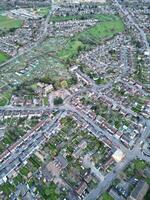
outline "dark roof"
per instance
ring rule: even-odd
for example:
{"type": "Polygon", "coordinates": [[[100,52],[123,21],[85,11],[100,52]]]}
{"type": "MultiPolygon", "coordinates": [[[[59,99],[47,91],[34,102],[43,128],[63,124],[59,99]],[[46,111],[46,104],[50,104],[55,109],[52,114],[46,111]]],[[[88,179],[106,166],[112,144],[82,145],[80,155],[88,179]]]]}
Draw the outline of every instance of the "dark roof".
{"type": "Polygon", "coordinates": [[[149,187],[147,183],[145,181],[141,180],[137,183],[137,184],[135,188],[131,194],[131,195],[134,199],[141,200],[142,200],[145,195],[147,192],[149,187]]]}
{"type": "Polygon", "coordinates": [[[63,168],[65,168],[68,164],[67,160],[61,155],[58,155],[55,159],[56,161],[60,163],[63,168]]]}
{"type": "Polygon", "coordinates": [[[146,168],[144,171],[144,175],[148,177],[150,177],[150,168],[146,168]]]}

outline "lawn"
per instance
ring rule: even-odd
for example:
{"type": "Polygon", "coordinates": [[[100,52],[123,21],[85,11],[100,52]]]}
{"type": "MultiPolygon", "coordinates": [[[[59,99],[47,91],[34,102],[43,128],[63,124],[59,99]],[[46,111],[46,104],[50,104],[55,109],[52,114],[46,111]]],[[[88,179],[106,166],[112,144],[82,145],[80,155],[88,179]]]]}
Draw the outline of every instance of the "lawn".
{"type": "Polygon", "coordinates": [[[32,164],[34,167],[38,169],[42,164],[42,163],[38,158],[37,156],[33,154],[29,159],[29,160],[32,164]]]}
{"type": "Polygon", "coordinates": [[[108,192],[105,192],[102,196],[102,200],[114,200],[113,197],[110,196],[108,192]]]}
{"type": "Polygon", "coordinates": [[[13,179],[13,183],[17,186],[19,184],[23,183],[24,181],[24,179],[22,175],[20,174],[19,174],[13,179]]]}
{"type": "Polygon", "coordinates": [[[43,101],[45,106],[48,106],[49,104],[49,102],[48,97],[44,97],[43,101]]]}
{"type": "Polygon", "coordinates": [[[2,96],[0,96],[0,106],[5,106],[7,103],[7,99],[2,96]]]}
{"type": "Polygon", "coordinates": [[[119,33],[123,32],[124,30],[124,25],[121,19],[120,18],[115,16],[114,20],[109,21],[107,20],[97,24],[96,26],[92,27],[87,30],[80,33],[79,33],[71,39],[70,40],[67,44],[66,47],[58,52],[58,57],[64,61],[67,62],[69,61],[78,55],[80,51],[85,49],[87,50],[93,46],[97,45],[104,40],[114,36],[119,33]]]}
{"type": "Polygon", "coordinates": [[[40,15],[44,17],[44,16],[48,15],[48,13],[50,9],[49,7],[40,7],[36,9],[35,12],[40,15]]]}
{"type": "Polygon", "coordinates": [[[9,199],[9,195],[15,190],[15,187],[11,184],[8,182],[5,183],[1,185],[0,186],[0,191],[3,191],[7,197],[7,199],[9,199]]]}
{"type": "Polygon", "coordinates": [[[94,42],[98,43],[102,40],[107,38],[110,37],[114,36],[114,35],[124,31],[124,25],[122,21],[119,17],[117,17],[112,21],[107,21],[107,20],[101,23],[100,23],[95,26],[91,28],[86,31],[79,33],[80,34],[76,37],[80,40],[83,38],[87,39],[87,42],[89,38],[89,40],[93,40],[94,42]]]}
{"type": "Polygon", "coordinates": [[[0,16],[0,30],[5,30],[16,29],[22,26],[23,23],[22,20],[11,18],[7,16],[0,16]]]}
{"type": "Polygon", "coordinates": [[[80,50],[82,50],[85,46],[81,41],[77,40],[71,40],[68,44],[66,49],[63,50],[58,53],[59,57],[64,60],[66,61],[67,60],[74,57],[74,56],[78,54],[80,50]]]}
{"type": "Polygon", "coordinates": [[[66,16],[53,16],[50,20],[50,21],[57,22],[65,21],[74,20],[80,20],[91,19],[91,18],[100,20],[101,21],[107,21],[105,20],[111,21],[115,19],[116,19],[117,16],[113,15],[97,14],[92,15],[94,14],[85,14],[87,15],[82,16],[84,15],[74,15],[70,16],[72,15],[66,16]]]}
{"type": "Polygon", "coordinates": [[[11,57],[5,53],[0,51],[0,64],[6,61],[11,57]]]}
{"type": "Polygon", "coordinates": [[[25,176],[27,176],[30,171],[27,166],[23,166],[20,170],[20,173],[25,176]]]}
{"type": "Polygon", "coordinates": [[[0,106],[4,106],[8,104],[10,101],[12,94],[12,93],[9,89],[6,93],[5,91],[4,93],[0,95],[0,106]]]}
{"type": "Polygon", "coordinates": [[[43,183],[39,188],[39,192],[42,198],[43,199],[47,200],[51,199],[56,200],[58,199],[58,194],[56,189],[57,189],[56,185],[53,183],[52,183],[48,185],[46,185],[43,183]]]}

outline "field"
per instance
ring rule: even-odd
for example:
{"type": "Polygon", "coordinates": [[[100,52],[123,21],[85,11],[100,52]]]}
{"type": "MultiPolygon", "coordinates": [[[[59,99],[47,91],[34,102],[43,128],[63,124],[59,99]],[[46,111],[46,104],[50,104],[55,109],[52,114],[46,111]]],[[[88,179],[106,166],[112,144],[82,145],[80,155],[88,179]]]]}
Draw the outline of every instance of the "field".
{"type": "Polygon", "coordinates": [[[112,20],[117,18],[117,16],[113,15],[97,14],[92,15],[94,14],[87,14],[83,16],[82,15],[62,16],[52,16],[50,20],[50,21],[57,22],[65,21],[74,20],[79,20],[92,19],[90,18],[96,19],[102,22],[103,21],[107,21],[105,20],[111,21],[112,21],[112,20]]]}
{"type": "Polygon", "coordinates": [[[12,92],[9,90],[0,94],[0,106],[4,106],[8,104],[12,95],[12,92]]]}
{"type": "MultiPolygon", "coordinates": [[[[43,17],[47,15],[50,9],[49,7],[40,7],[33,10],[34,9],[32,9],[35,13],[43,17]]],[[[31,11],[30,7],[28,10],[31,11]]]]}
{"type": "Polygon", "coordinates": [[[23,22],[21,20],[8,17],[9,16],[0,16],[0,30],[5,30],[16,29],[20,27],[21,27],[23,22]]]}
{"type": "MultiPolygon", "coordinates": [[[[104,40],[124,31],[124,24],[118,16],[114,15],[92,15],[99,20],[98,24],[82,32],[77,34],[71,38],[61,37],[53,38],[49,38],[42,43],[42,44],[37,47],[33,49],[28,53],[22,56],[20,56],[4,68],[0,69],[1,76],[3,76],[3,84],[9,84],[12,88],[16,86],[29,81],[33,81],[33,85],[35,79],[40,78],[40,79],[48,76],[51,81],[55,83],[56,86],[60,84],[64,80],[70,80],[71,76],[68,70],[69,68],[67,61],[69,61],[69,65],[75,59],[81,51],[90,49],[101,43],[104,40]]],[[[0,104],[5,105],[9,103],[9,98],[8,98],[1,94],[0,99],[0,104]]],[[[8,59],[8,56],[0,52],[0,62],[3,62],[8,59]]],[[[4,89],[6,93],[7,92],[5,87],[4,89]]],[[[47,104],[46,99],[44,104],[47,104]]]]}
{"type": "Polygon", "coordinates": [[[58,55],[60,58],[61,59],[68,62],[68,61],[77,56],[80,51],[82,50],[91,48],[93,45],[97,45],[105,39],[115,36],[115,35],[124,31],[124,25],[120,18],[116,17],[112,19],[114,20],[108,20],[104,21],[89,29],[76,35],[73,39],[70,39],[70,40],[66,46],[66,48],[61,51],[59,51],[58,55]]]}
{"type": "Polygon", "coordinates": [[[38,48],[33,49],[31,52],[19,57],[8,65],[7,68],[4,68],[0,69],[0,73],[4,75],[3,76],[5,83],[10,84],[14,86],[18,84],[20,84],[27,81],[33,80],[38,77],[42,78],[47,75],[55,81],[58,81],[70,78],[67,68],[58,58],[54,56],[55,52],[59,51],[60,47],[64,45],[65,42],[66,44],[66,39],[62,38],[51,38],[42,43],[38,48]]]}
{"type": "Polygon", "coordinates": [[[110,193],[105,192],[102,196],[102,200],[115,200],[108,194],[110,193]]]}
{"type": "Polygon", "coordinates": [[[0,52],[0,64],[3,62],[7,61],[10,57],[10,56],[3,52],[0,52]]]}
{"type": "Polygon", "coordinates": [[[71,40],[68,44],[66,49],[63,50],[59,53],[57,54],[61,57],[60,58],[66,61],[67,59],[72,58],[79,53],[79,51],[83,49],[84,47],[85,49],[85,45],[80,41],[78,40],[71,40]]]}
{"type": "Polygon", "coordinates": [[[109,21],[103,22],[95,26],[84,32],[79,34],[78,38],[81,39],[83,37],[87,38],[89,37],[90,39],[96,41],[94,42],[99,42],[99,41],[108,37],[111,37],[120,32],[123,32],[124,28],[124,26],[121,20],[119,18],[112,21],[109,21]]]}

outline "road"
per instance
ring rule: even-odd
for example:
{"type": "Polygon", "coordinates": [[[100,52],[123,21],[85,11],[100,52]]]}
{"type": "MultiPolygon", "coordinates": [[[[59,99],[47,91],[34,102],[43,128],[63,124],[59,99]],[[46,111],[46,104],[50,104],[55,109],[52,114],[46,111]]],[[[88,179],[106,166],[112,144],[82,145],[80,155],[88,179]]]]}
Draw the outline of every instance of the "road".
{"type": "Polygon", "coordinates": [[[101,134],[104,135],[112,141],[116,146],[121,145],[122,149],[126,149],[122,143],[120,142],[119,144],[119,141],[107,131],[102,129],[90,118],[85,114],[82,112],[81,112],[72,106],[68,104],[63,105],[58,107],[48,108],[50,107],[39,107],[35,108],[21,107],[9,107],[1,108],[0,111],[0,116],[1,114],[1,113],[8,112],[8,111],[11,112],[19,111],[20,113],[24,111],[28,113],[29,114],[32,110],[33,114],[35,112],[54,111],[71,111],[73,113],[79,114],[77,115],[82,118],[97,131],[97,137],[100,137],[101,134]]]}
{"type": "Polygon", "coordinates": [[[47,141],[46,136],[47,138],[51,136],[53,130],[57,127],[58,123],[57,124],[58,121],[64,113],[65,112],[59,112],[52,121],[48,120],[41,126],[39,130],[34,130],[28,134],[28,133],[24,136],[24,140],[20,140],[20,142],[17,141],[16,143],[17,145],[12,144],[14,146],[9,148],[10,153],[5,160],[3,160],[0,164],[0,184],[2,183],[2,179],[7,176],[11,176],[11,174],[14,170],[17,171],[21,166],[36,150],[40,148],[40,146],[46,142],[47,141]]]}
{"type": "MultiPolygon", "coordinates": [[[[115,79],[104,85],[99,86],[85,74],[78,69],[75,70],[76,73],[81,76],[89,82],[91,86],[90,88],[84,88],[65,99],[63,106],[53,107],[44,106],[38,107],[19,107],[7,106],[0,108],[0,117],[4,115],[4,113],[8,114],[15,113],[20,113],[24,112],[28,114],[35,114],[39,112],[40,114],[46,111],[50,112],[53,111],[58,111],[58,113],[52,121],[46,121],[40,130],[31,132],[25,139],[20,141],[17,146],[14,145],[11,149],[9,156],[1,163],[0,168],[0,184],[3,177],[11,174],[12,170],[16,170],[20,167],[22,162],[26,161],[31,155],[34,152],[46,141],[46,137],[49,138],[57,126],[59,120],[64,114],[68,112],[76,116],[79,120],[88,124],[92,134],[101,140],[104,136],[109,139],[116,148],[120,148],[125,154],[125,158],[120,162],[116,164],[112,171],[105,176],[104,180],[100,181],[96,188],[91,191],[85,198],[85,200],[96,200],[104,192],[109,188],[115,178],[117,178],[118,174],[123,171],[128,164],[134,159],[137,158],[145,160],[150,162],[150,158],[144,155],[141,150],[140,141],[145,141],[149,133],[150,127],[150,121],[146,120],[142,118],[146,124],[146,128],[142,133],[140,138],[137,141],[132,150],[128,150],[122,143],[107,131],[98,126],[96,122],[90,118],[83,112],[70,105],[71,99],[81,94],[82,92],[93,91],[101,96],[101,95],[107,99],[112,101],[113,105],[117,105],[119,104],[102,93],[105,90],[107,90],[113,86],[114,82],[121,81],[123,77],[127,76],[130,70],[128,65],[127,58],[127,50],[125,46],[122,51],[122,55],[124,59],[124,66],[122,66],[122,73],[115,79]]],[[[45,22],[44,28],[39,38],[37,43],[33,47],[22,54],[17,56],[5,63],[0,66],[3,67],[19,57],[19,56],[23,55],[28,52],[33,48],[34,48],[38,45],[46,38],[47,34],[48,24],[51,16],[54,11],[57,10],[57,6],[54,5],[48,15],[45,22]]],[[[144,32],[133,20],[132,18],[126,10],[124,10],[117,0],[114,0],[115,4],[120,10],[129,20],[135,27],[139,32],[142,38],[147,50],[149,50],[149,46],[144,32]]],[[[119,105],[122,109],[133,115],[134,113],[130,109],[123,106],[119,105]]]]}
{"type": "Polygon", "coordinates": [[[24,55],[28,53],[38,46],[39,45],[46,39],[47,35],[47,31],[50,19],[53,14],[58,8],[56,5],[53,5],[46,18],[44,25],[44,28],[43,26],[39,37],[38,38],[36,43],[34,43],[34,45],[23,52],[18,54],[14,57],[10,59],[4,63],[0,64],[0,69],[1,69],[15,60],[19,58],[19,57],[24,55]]]}
{"type": "Polygon", "coordinates": [[[28,133],[28,137],[26,137],[25,141],[15,142],[18,144],[16,145],[13,144],[13,148],[11,147],[10,146],[11,151],[10,155],[1,163],[0,170],[0,180],[7,175],[8,175],[13,171],[11,170],[16,170],[19,166],[21,162],[23,162],[29,158],[32,153],[36,150],[40,148],[41,144],[42,144],[46,141],[45,140],[44,133],[46,137],[50,137],[51,135],[52,130],[56,128],[58,120],[59,120],[64,112],[64,110],[68,112],[70,112],[77,115],[79,120],[86,122],[89,126],[93,128],[92,132],[96,137],[101,138],[101,136],[105,136],[111,141],[112,141],[113,146],[118,146],[119,143],[120,147],[120,148],[124,150],[124,153],[127,150],[118,140],[111,135],[106,131],[101,129],[98,125],[96,125],[94,121],[93,121],[86,115],[77,110],[73,107],[69,105],[64,105],[66,106],[60,107],[59,112],[54,119],[54,120],[44,123],[44,126],[41,131],[34,131],[29,134],[28,133]]]}
{"type": "Polygon", "coordinates": [[[134,27],[138,30],[140,34],[144,44],[145,44],[146,49],[150,54],[150,47],[148,42],[147,39],[145,32],[144,33],[143,29],[141,29],[137,23],[136,24],[132,17],[127,10],[123,8],[121,4],[119,4],[118,0],[113,0],[113,3],[115,3],[115,5],[119,8],[121,12],[126,18],[127,19],[128,19],[131,24],[133,24],[134,27]]]}
{"type": "MultiPolygon", "coordinates": [[[[150,126],[150,122],[148,119],[146,122],[146,128],[142,135],[141,136],[137,141],[133,149],[133,150],[126,150],[122,144],[120,144],[119,140],[113,138],[110,134],[96,126],[95,122],[93,122],[90,118],[90,122],[86,114],[85,115],[77,110],[77,114],[82,117],[83,117],[85,121],[87,121],[90,125],[94,127],[97,132],[96,131],[96,136],[99,136],[100,134],[104,135],[103,134],[113,142],[113,144],[117,146],[119,143],[120,148],[123,150],[126,155],[125,159],[121,162],[117,164],[111,172],[106,175],[103,181],[99,182],[98,186],[89,193],[85,198],[85,200],[95,200],[105,192],[110,186],[113,180],[115,180],[119,173],[122,172],[131,161],[136,158],[142,159],[148,162],[150,162],[150,158],[146,156],[141,152],[140,147],[140,141],[145,141],[149,134],[150,126]]],[[[90,79],[78,69],[76,72],[78,73],[91,83],[92,87],[87,89],[87,91],[91,90],[95,90],[93,91],[98,92],[101,94],[103,90],[107,88],[111,88],[113,84],[113,82],[109,82],[109,83],[105,85],[105,88],[100,86],[100,87],[96,85],[94,81],[88,80],[90,79]]],[[[127,48],[123,49],[124,59],[124,64],[122,72],[114,81],[122,81],[122,78],[128,75],[130,69],[129,68],[127,61],[127,54],[126,49],[127,48]]],[[[130,110],[132,109],[124,108],[123,106],[119,105],[124,110],[133,115],[135,114],[130,110]]],[[[114,106],[117,103],[111,99],[111,100],[114,106]]],[[[140,91],[145,95],[144,91],[141,89],[140,91]]],[[[80,92],[87,92],[84,89],[80,92]]],[[[78,94],[74,94],[73,96],[79,95],[79,91],[78,94]]],[[[105,98],[109,99],[107,96],[105,98]]]]}
{"type": "Polygon", "coordinates": [[[109,188],[112,183],[113,179],[114,181],[115,179],[119,173],[123,171],[125,168],[130,162],[130,160],[126,159],[124,159],[124,160],[116,165],[112,171],[105,176],[104,181],[99,182],[98,186],[89,193],[84,199],[85,200],[95,200],[100,196],[109,188]]]}
{"type": "Polygon", "coordinates": [[[99,182],[98,186],[89,193],[84,199],[85,200],[95,200],[105,192],[111,185],[113,180],[115,180],[120,173],[128,166],[130,162],[137,158],[144,160],[148,162],[150,162],[150,157],[144,156],[140,149],[140,143],[141,139],[144,140],[147,138],[150,128],[150,123],[148,120],[147,122],[147,126],[145,130],[141,136],[137,141],[133,149],[131,150],[127,150],[126,153],[125,159],[122,161],[116,164],[116,165],[111,172],[106,175],[103,181],[99,182]]]}

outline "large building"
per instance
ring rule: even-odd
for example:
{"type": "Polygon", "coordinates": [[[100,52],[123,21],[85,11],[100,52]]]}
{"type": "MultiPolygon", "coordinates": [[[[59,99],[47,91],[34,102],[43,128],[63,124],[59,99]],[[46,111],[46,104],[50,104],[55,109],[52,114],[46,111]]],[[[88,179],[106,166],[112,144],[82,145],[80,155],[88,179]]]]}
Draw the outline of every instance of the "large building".
{"type": "Polygon", "coordinates": [[[121,161],[123,160],[121,159],[123,159],[125,155],[123,153],[120,149],[117,149],[112,156],[112,157],[117,163],[121,161]]]}
{"type": "Polygon", "coordinates": [[[128,199],[129,200],[143,200],[145,195],[146,195],[147,192],[149,188],[148,184],[144,181],[142,180],[140,180],[137,184],[135,188],[132,192],[128,199]]]}

